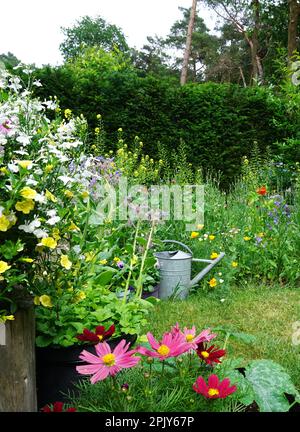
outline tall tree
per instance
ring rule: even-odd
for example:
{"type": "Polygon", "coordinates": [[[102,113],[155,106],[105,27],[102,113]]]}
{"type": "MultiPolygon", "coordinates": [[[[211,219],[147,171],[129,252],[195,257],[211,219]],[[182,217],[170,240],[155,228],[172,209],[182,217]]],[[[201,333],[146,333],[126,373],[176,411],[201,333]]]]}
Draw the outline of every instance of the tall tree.
{"type": "Polygon", "coordinates": [[[188,28],[186,41],[186,45],[183,62],[180,81],[181,85],[185,84],[187,80],[188,69],[191,50],[192,41],[192,37],[193,33],[196,14],[197,2],[197,0],[193,0],[190,14],[190,18],[188,28]]]}
{"type": "Polygon", "coordinates": [[[60,50],[65,60],[73,58],[79,55],[86,47],[95,47],[103,49],[106,51],[110,51],[116,48],[122,52],[127,52],[129,48],[127,44],[126,39],[120,28],[114,25],[108,23],[100,17],[93,18],[86,16],[77,21],[75,25],[69,28],[62,28],[65,39],[60,45],[60,50]]]}
{"type": "Polygon", "coordinates": [[[206,2],[217,14],[220,17],[224,20],[231,23],[244,38],[250,50],[250,54],[252,70],[251,77],[251,83],[255,83],[258,79],[263,80],[263,68],[261,58],[259,54],[259,32],[261,24],[260,16],[261,0],[236,0],[206,0],[206,2]]]}
{"type": "Polygon", "coordinates": [[[300,12],[300,3],[296,0],[288,0],[289,10],[289,16],[288,37],[288,55],[289,59],[291,59],[298,47],[298,39],[297,41],[298,33],[298,24],[300,12]]]}

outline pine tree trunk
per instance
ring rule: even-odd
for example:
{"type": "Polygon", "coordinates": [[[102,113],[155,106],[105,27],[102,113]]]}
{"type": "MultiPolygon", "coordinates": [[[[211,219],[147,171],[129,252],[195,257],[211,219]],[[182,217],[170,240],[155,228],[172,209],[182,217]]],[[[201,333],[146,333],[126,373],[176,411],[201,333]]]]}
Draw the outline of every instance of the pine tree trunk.
{"type": "Polygon", "coordinates": [[[294,53],[297,49],[297,37],[298,33],[297,29],[298,25],[300,9],[300,5],[297,0],[288,0],[289,6],[289,15],[288,36],[288,57],[290,60],[294,53]]]}
{"type": "Polygon", "coordinates": [[[180,81],[181,85],[184,85],[187,81],[188,68],[191,50],[192,39],[192,35],[193,33],[196,14],[196,12],[197,0],[193,0],[188,28],[188,30],[186,42],[186,46],[184,55],[183,64],[180,81]]]}

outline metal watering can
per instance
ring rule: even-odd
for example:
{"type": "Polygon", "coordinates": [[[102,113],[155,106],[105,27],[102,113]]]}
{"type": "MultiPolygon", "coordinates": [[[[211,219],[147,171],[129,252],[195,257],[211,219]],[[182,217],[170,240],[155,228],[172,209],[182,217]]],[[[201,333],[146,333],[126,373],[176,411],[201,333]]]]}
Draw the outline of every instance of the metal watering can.
{"type": "Polygon", "coordinates": [[[222,251],[216,259],[201,259],[193,258],[193,253],[189,247],[179,241],[171,240],[164,240],[163,243],[175,243],[184,247],[189,253],[180,250],[174,251],[164,251],[155,253],[154,255],[158,260],[158,266],[160,274],[160,280],[159,299],[165,299],[173,295],[181,299],[185,299],[187,296],[190,288],[197,284],[226,254],[222,251]],[[192,262],[201,262],[209,264],[191,280],[191,270],[192,262]]]}

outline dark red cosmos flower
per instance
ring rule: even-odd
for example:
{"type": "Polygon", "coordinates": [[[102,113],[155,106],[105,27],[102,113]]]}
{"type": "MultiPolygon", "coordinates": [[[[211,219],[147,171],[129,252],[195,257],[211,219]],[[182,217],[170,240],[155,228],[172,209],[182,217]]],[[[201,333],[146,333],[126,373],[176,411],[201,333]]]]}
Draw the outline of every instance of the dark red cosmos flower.
{"type": "Polygon", "coordinates": [[[97,326],[95,330],[95,332],[91,332],[91,331],[85,328],[83,331],[83,333],[76,336],[78,340],[85,341],[96,343],[103,342],[108,339],[114,334],[115,330],[115,326],[111,325],[107,331],[106,331],[104,326],[97,326]]]}
{"type": "Polygon", "coordinates": [[[205,343],[201,342],[203,343],[198,344],[198,346],[196,352],[200,359],[204,360],[207,364],[220,363],[221,363],[219,359],[222,357],[226,354],[226,350],[216,348],[214,347],[216,346],[212,345],[208,348],[205,343]]]}
{"type": "Polygon", "coordinates": [[[43,412],[75,412],[77,411],[76,408],[72,407],[65,409],[64,408],[64,403],[62,402],[56,402],[52,405],[48,405],[44,406],[41,410],[43,412]]]}
{"type": "Polygon", "coordinates": [[[260,195],[263,196],[265,196],[267,194],[267,190],[266,186],[261,186],[263,187],[258,188],[256,192],[260,195]]]}
{"type": "Polygon", "coordinates": [[[197,393],[202,395],[209,399],[225,398],[236,391],[238,389],[235,385],[230,387],[230,380],[227,378],[220,382],[218,377],[214,374],[209,376],[207,385],[205,381],[202,376],[198,377],[195,383],[193,384],[193,388],[197,393]]]}

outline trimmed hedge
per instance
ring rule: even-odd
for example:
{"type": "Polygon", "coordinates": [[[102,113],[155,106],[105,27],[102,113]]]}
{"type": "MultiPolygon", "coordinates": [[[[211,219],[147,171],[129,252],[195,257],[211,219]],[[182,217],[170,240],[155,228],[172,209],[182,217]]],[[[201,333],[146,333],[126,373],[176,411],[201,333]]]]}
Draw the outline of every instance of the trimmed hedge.
{"type": "MultiPolygon", "coordinates": [[[[132,69],[115,70],[110,72],[106,71],[101,76],[101,71],[92,69],[72,69],[72,66],[63,66],[68,71],[59,75],[65,79],[66,86],[54,85],[52,94],[56,94],[62,102],[63,108],[70,108],[77,114],[83,113],[93,128],[96,124],[96,113],[102,114],[108,148],[114,148],[117,138],[117,128],[122,128],[127,142],[132,142],[137,134],[145,144],[145,151],[155,158],[158,141],[174,152],[182,139],[189,150],[188,159],[196,167],[200,166],[211,171],[222,171],[222,186],[227,186],[239,172],[241,157],[250,155],[255,142],[263,154],[269,148],[276,153],[277,149],[276,142],[281,142],[288,138],[296,137],[299,126],[299,113],[289,109],[289,101],[275,94],[269,89],[261,87],[244,88],[237,85],[212,83],[196,84],[189,84],[182,87],[174,85],[166,80],[159,80],[151,76],[142,78],[132,69]]],[[[41,77],[48,91],[38,89],[44,97],[49,96],[49,80],[54,81],[48,68],[47,74],[43,73],[41,77]]],[[[53,70],[57,78],[59,74],[53,70]]]]}

